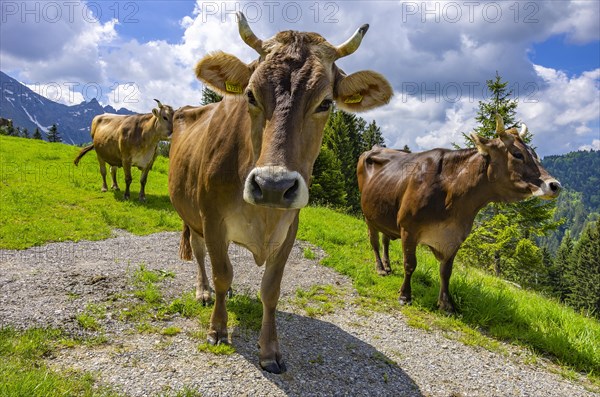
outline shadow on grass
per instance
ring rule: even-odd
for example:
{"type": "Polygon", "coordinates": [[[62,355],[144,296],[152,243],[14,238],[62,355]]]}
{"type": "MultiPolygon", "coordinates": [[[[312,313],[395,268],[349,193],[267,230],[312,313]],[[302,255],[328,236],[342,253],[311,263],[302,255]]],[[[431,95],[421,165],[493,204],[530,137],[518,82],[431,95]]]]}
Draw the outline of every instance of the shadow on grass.
{"type": "Polygon", "coordinates": [[[146,193],[146,202],[139,201],[139,191],[131,190],[129,200],[124,200],[124,190],[117,191],[111,190],[112,195],[116,201],[125,202],[130,202],[132,205],[158,211],[163,210],[175,212],[168,195],[158,195],[150,193],[146,193]]]}

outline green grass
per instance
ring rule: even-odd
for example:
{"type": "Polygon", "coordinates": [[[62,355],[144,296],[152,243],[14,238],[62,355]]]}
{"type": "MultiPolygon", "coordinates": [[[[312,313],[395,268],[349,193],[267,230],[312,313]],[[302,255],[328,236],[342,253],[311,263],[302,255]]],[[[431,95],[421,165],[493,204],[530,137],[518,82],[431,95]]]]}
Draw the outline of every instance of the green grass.
{"type": "Polygon", "coordinates": [[[400,243],[392,242],[390,249],[393,273],[386,277],[378,276],[375,271],[375,262],[368,240],[366,226],[362,220],[321,208],[308,207],[301,211],[298,237],[324,249],[328,255],[320,262],[351,277],[358,292],[367,299],[369,309],[382,310],[402,310],[411,325],[425,329],[436,328],[448,331],[449,335],[458,330],[460,335],[455,337],[468,344],[482,345],[491,349],[499,347],[495,339],[522,345],[565,366],[590,374],[592,381],[598,382],[600,367],[600,323],[594,319],[585,317],[559,303],[529,291],[522,290],[478,270],[457,265],[451,280],[451,292],[456,302],[457,316],[447,316],[436,310],[439,282],[438,263],[428,250],[421,247],[418,251],[418,266],[413,276],[413,306],[401,309],[397,301],[398,291],[403,279],[400,243]]]}
{"type": "Polygon", "coordinates": [[[78,343],[72,340],[65,340],[61,331],[49,329],[33,329],[20,332],[10,328],[2,328],[0,332],[0,396],[23,397],[46,397],[73,396],[90,397],[94,396],[115,397],[120,395],[110,389],[96,386],[94,378],[90,374],[75,372],[60,373],[49,369],[44,362],[45,358],[50,357],[59,345],[68,345],[78,343]]]}
{"type": "Polygon", "coordinates": [[[84,156],[78,167],[74,167],[73,160],[79,151],[77,147],[28,139],[0,136],[0,221],[0,249],[21,249],[54,241],[98,240],[110,237],[112,229],[119,228],[142,235],[168,230],[180,230],[181,222],[169,201],[167,179],[168,161],[162,157],[158,157],[149,175],[146,189],[147,203],[138,202],[140,171],[134,168],[130,201],[123,201],[124,179],[122,168],[118,173],[118,182],[123,191],[100,193],[101,178],[95,153],[91,152],[84,156]]]}
{"type": "Polygon", "coordinates": [[[300,289],[297,290],[295,295],[294,303],[304,309],[307,315],[311,317],[315,317],[335,312],[336,307],[342,307],[344,303],[341,297],[341,292],[331,285],[316,285],[311,287],[308,291],[300,289]]]}

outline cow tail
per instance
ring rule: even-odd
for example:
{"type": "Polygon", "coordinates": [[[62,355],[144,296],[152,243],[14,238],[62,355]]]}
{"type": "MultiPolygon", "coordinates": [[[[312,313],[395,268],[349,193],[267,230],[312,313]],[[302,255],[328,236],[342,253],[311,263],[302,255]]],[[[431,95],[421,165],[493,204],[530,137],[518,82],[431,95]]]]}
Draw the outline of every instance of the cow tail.
{"type": "Polygon", "coordinates": [[[179,254],[180,259],[188,261],[192,260],[193,257],[192,252],[191,243],[190,241],[191,233],[190,229],[188,225],[184,223],[180,241],[179,254]]]}
{"type": "Polygon", "coordinates": [[[77,166],[79,163],[81,158],[88,152],[94,149],[94,145],[93,144],[86,147],[85,147],[80,151],[79,155],[75,158],[74,163],[77,166]]]}

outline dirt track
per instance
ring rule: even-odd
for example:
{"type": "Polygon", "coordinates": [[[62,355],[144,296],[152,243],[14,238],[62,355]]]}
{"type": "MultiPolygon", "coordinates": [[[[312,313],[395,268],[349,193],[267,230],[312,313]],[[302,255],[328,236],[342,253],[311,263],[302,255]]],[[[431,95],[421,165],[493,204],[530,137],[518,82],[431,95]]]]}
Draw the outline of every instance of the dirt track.
{"type": "MultiPolygon", "coordinates": [[[[580,385],[564,379],[549,370],[553,367],[547,363],[527,364],[530,355],[521,349],[505,345],[506,353],[491,352],[446,338],[441,331],[430,332],[409,327],[401,313],[368,313],[353,303],[356,293],[348,279],[303,257],[301,243],[296,245],[288,262],[282,285],[282,296],[278,310],[278,333],[288,372],[282,376],[264,373],[258,366],[256,332],[243,329],[232,329],[232,342],[237,352],[226,357],[198,351],[198,322],[177,316],[151,324],[160,328],[177,325],[183,333],[171,336],[136,331],[135,323],[118,321],[118,313],[133,291],[132,274],[143,263],[147,268],[174,272],[176,276],[160,282],[163,297],[169,301],[194,287],[195,265],[177,259],[179,233],[162,233],[140,237],[121,232],[114,238],[97,242],[57,243],[22,251],[0,251],[0,326],[10,325],[20,328],[47,326],[62,328],[73,334],[85,333],[74,318],[90,303],[104,304],[109,310],[100,325],[109,342],[94,347],[82,346],[62,350],[47,362],[55,369],[73,368],[93,372],[100,381],[133,396],[149,396],[186,387],[198,390],[205,396],[263,395],[272,396],[346,395],[353,396],[598,396],[580,385]],[[334,285],[343,303],[331,314],[312,319],[294,302],[295,291],[299,288],[306,290],[313,285],[334,285]]],[[[234,292],[255,297],[262,273],[245,250],[232,245],[230,252],[234,266],[234,292]]]]}

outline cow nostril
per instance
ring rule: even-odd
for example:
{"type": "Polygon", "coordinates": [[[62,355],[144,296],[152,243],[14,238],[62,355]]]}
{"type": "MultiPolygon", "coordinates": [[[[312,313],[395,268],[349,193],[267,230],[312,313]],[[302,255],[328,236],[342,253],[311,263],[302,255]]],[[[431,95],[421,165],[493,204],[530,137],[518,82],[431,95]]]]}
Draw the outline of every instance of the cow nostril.
{"type": "Polygon", "coordinates": [[[257,181],[256,180],[256,175],[253,175],[250,182],[251,182],[251,187],[253,196],[258,199],[260,199],[263,197],[263,193],[261,188],[257,181]]]}
{"type": "Polygon", "coordinates": [[[549,186],[552,192],[557,192],[560,188],[561,187],[560,183],[556,182],[550,182],[549,186]]]}
{"type": "Polygon", "coordinates": [[[295,197],[298,190],[299,186],[298,180],[296,179],[291,187],[285,191],[284,196],[283,194],[284,199],[289,200],[293,200],[295,197]]]}

